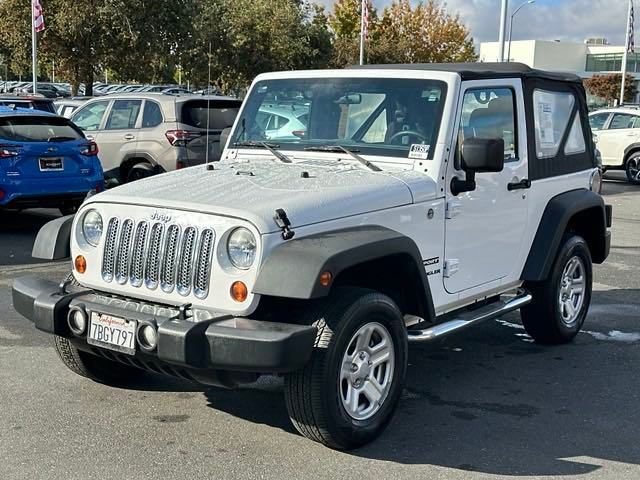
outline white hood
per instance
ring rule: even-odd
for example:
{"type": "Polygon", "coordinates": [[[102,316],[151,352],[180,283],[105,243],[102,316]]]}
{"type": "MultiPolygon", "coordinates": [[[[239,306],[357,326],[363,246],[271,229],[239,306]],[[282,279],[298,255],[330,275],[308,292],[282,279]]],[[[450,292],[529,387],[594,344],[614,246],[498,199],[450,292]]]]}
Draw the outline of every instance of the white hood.
{"type": "Polygon", "coordinates": [[[310,160],[291,164],[281,164],[266,160],[255,160],[250,162],[214,163],[215,170],[207,170],[204,165],[156,176],[112,189],[91,198],[90,202],[101,202],[144,205],[152,207],[185,210],[240,218],[251,221],[262,234],[279,231],[273,219],[276,209],[284,209],[294,228],[344,217],[411,204],[417,194],[420,202],[436,196],[436,183],[424,174],[412,171],[388,172],[373,172],[351,164],[341,164],[335,161],[310,160]]]}

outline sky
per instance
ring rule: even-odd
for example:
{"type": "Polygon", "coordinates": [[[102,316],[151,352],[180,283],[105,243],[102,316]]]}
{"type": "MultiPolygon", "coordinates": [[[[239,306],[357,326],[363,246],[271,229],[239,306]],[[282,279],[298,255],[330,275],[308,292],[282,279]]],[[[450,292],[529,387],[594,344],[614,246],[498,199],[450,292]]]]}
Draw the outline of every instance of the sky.
{"type": "MultiPolygon", "coordinates": [[[[576,41],[581,42],[590,37],[606,37],[611,44],[623,44],[625,36],[628,0],[536,0],[536,4],[524,6],[514,18],[513,40],[530,39],[576,41]]],[[[463,21],[470,29],[475,43],[498,40],[498,34],[501,0],[447,0],[446,4],[450,13],[458,13],[463,21]]],[[[385,5],[391,4],[391,0],[374,0],[375,6],[381,11],[385,5]]],[[[524,0],[510,0],[509,5],[513,12],[524,0]]],[[[332,8],[333,0],[320,0],[328,9],[332,8]]],[[[636,13],[636,26],[640,29],[640,13],[636,13]]],[[[640,30],[635,37],[640,40],[640,30]]],[[[640,8],[640,1],[635,7],[640,8]]]]}

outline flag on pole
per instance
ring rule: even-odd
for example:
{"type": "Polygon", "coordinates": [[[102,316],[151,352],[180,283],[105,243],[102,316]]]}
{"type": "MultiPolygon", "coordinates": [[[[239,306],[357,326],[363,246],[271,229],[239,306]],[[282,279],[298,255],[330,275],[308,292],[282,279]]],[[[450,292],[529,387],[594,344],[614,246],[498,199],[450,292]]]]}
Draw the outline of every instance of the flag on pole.
{"type": "Polygon", "coordinates": [[[628,33],[627,31],[628,36],[627,51],[629,53],[634,53],[635,49],[634,21],[634,8],[633,1],[631,1],[630,8],[628,23],[628,33]]]}
{"type": "Polygon", "coordinates": [[[34,27],[36,32],[41,32],[45,30],[45,26],[42,6],[39,0],[32,0],[33,18],[34,27]]]}
{"type": "Polygon", "coordinates": [[[366,39],[368,38],[368,33],[369,15],[368,0],[362,0],[362,34],[365,40],[366,39]]]}

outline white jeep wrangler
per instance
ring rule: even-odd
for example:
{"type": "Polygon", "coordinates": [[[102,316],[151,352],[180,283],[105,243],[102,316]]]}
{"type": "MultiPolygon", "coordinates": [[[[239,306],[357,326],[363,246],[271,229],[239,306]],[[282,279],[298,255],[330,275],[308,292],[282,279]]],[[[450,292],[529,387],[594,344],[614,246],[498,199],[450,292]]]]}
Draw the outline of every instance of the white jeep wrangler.
{"type": "Polygon", "coordinates": [[[35,257],[51,259],[72,258],[73,274],[60,285],[34,277],[16,279],[13,288],[14,307],[41,330],[52,333],[61,360],[76,373],[107,384],[121,382],[146,370],[225,387],[254,381],[262,374],[284,375],[286,405],[294,426],[306,437],[343,450],[374,440],[389,422],[399,400],[407,366],[408,343],[429,341],[520,308],[525,330],[539,343],[556,344],[571,341],[583,325],[591,299],[592,262],[602,263],[609,253],[611,210],[597,193],[599,180],[583,88],[579,77],[533,70],[521,64],[473,64],[372,66],[334,71],[307,71],[264,74],[255,79],[228,139],[222,160],[125,185],[88,198],[75,216],[53,221],[42,228],[34,247],[35,257]],[[282,139],[265,136],[264,107],[305,111],[304,127],[289,132],[279,124],[282,139]]]}

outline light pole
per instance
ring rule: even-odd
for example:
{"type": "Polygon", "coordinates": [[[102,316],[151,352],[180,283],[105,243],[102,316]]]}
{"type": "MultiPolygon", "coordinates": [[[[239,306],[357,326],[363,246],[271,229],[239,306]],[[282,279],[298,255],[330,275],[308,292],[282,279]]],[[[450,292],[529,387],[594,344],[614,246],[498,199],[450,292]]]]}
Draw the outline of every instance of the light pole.
{"type": "Polygon", "coordinates": [[[505,60],[510,63],[510,55],[512,38],[513,22],[515,16],[519,11],[521,9],[525,6],[530,4],[534,4],[537,0],[528,0],[520,5],[511,15],[510,19],[510,23],[508,41],[507,59],[505,60]]]}

